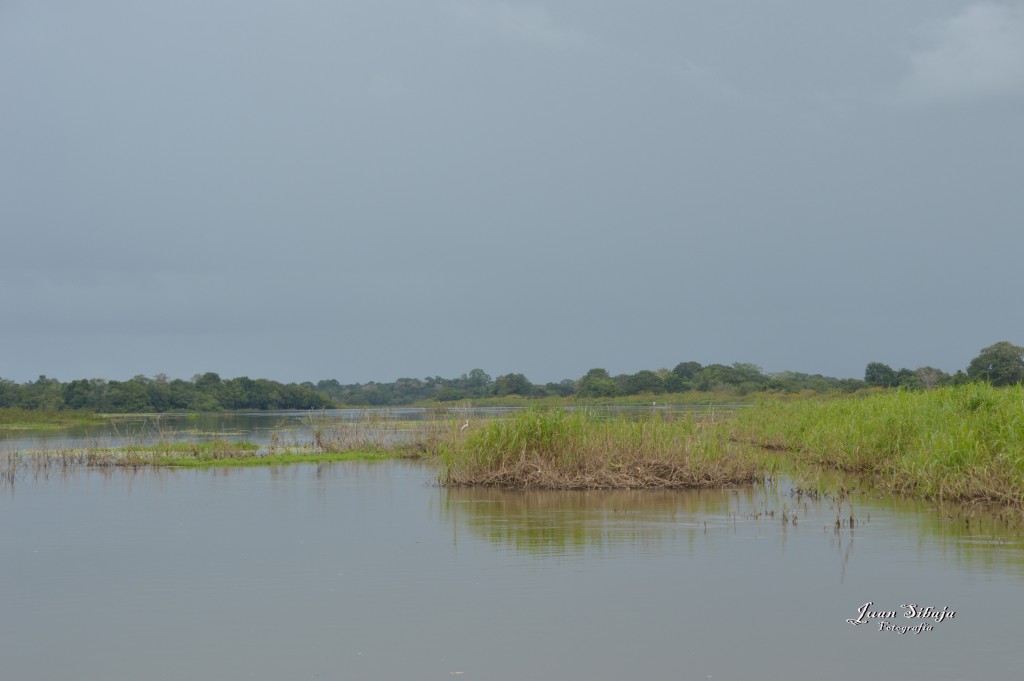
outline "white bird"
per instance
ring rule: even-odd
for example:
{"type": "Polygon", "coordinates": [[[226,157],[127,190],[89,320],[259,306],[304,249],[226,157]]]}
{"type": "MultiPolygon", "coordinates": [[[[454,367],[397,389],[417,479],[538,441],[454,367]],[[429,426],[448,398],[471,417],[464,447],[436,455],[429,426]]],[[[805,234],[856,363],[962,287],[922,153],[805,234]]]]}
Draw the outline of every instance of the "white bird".
{"type": "Polygon", "coordinates": [[[461,426],[460,431],[460,432],[466,430],[469,426],[469,422],[468,420],[461,426]]]}

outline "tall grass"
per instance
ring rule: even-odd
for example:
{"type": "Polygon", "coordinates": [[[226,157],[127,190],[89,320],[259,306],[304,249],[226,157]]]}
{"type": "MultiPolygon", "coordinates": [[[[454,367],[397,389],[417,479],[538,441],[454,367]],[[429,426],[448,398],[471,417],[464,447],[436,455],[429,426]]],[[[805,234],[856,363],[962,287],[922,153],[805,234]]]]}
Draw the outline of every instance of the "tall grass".
{"type": "Polygon", "coordinates": [[[496,419],[438,446],[443,470],[438,477],[442,484],[575,489],[649,487],[654,488],[720,486],[756,481],[763,473],[759,460],[748,446],[728,440],[725,431],[705,425],[692,416],[669,421],[657,415],[638,420],[615,416],[602,416],[588,410],[566,411],[557,409],[522,411],[507,419],[496,419]]]}
{"type": "Polygon", "coordinates": [[[764,401],[738,415],[728,426],[735,438],[786,452],[793,460],[844,470],[870,473],[885,489],[927,498],[964,501],[983,500],[1020,505],[1024,500],[1024,387],[995,388],[986,384],[971,384],[918,392],[898,391],[858,398],[828,400],[764,401]]]}

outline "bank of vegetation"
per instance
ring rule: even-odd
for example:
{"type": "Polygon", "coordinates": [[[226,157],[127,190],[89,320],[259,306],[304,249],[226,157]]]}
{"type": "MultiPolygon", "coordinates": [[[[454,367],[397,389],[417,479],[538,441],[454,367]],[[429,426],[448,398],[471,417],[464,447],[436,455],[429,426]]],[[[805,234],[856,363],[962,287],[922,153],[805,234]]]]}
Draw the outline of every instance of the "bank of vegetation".
{"type": "Polygon", "coordinates": [[[876,489],[917,498],[944,501],[993,503],[1024,508],[1024,386],[997,387],[981,383],[914,391],[903,390],[860,396],[761,401],[724,419],[691,416],[668,420],[656,414],[644,418],[604,417],[599,412],[525,411],[510,419],[493,421],[440,448],[442,484],[540,488],[649,488],[721,486],[773,478],[781,471],[814,481],[835,471],[854,474],[876,489]]]}
{"type": "Polygon", "coordinates": [[[788,371],[767,374],[755,364],[743,363],[702,365],[693,361],[680,362],[673,369],[642,370],[632,374],[613,375],[604,368],[593,368],[577,379],[566,379],[556,383],[535,384],[518,372],[494,377],[477,368],[456,378],[402,378],[390,383],[344,384],[335,379],[285,384],[266,379],[234,378],[225,380],[211,371],[188,380],[138,376],[124,382],[85,378],[64,383],[46,376],[21,384],[0,378],[0,407],[52,413],[70,410],[100,413],[142,413],[259,410],[313,410],[337,407],[381,407],[420,404],[444,405],[466,401],[495,404],[545,403],[550,405],[659,402],[685,403],[748,400],[764,395],[793,396],[812,394],[846,394],[885,389],[923,390],[978,381],[1004,386],[1024,380],[1024,348],[1003,341],[983,349],[965,369],[951,374],[929,366],[895,369],[879,361],[867,364],[863,379],[839,378],[788,371]]]}
{"type": "Polygon", "coordinates": [[[316,414],[307,416],[306,425],[310,427],[311,438],[304,442],[286,433],[274,432],[267,443],[261,445],[251,441],[216,438],[208,440],[174,440],[172,431],[159,430],[154,433],[143,432],[118,446],[107,446],[100,441],[87,447],[49,449],[0,455],[0,479],[15,480],[19,474],[34,475],[57,468],[67,468],[79,466],[105,468],[248,466],[425,457],[437,450],[440,442],[451,440],[458,431],[452,420],[398,421],[372,413],[355,420],[341,420],[316,414]]]}
{"type": "MultiPolygon", "coordinates": [[[[126,447],[116,451],[50,452],[47,460],[60,465],[240,465],[398,456],[431,456],[440,461],[442,484],[540,488],[654,488],[726,486],[773,478],[780,469],[811,477],[824,470],[859,474],[880,489],[919,498],[947,501],[982,501],[1024,508],[1024,348],[1001,342],[982,350],[965,371],[952,376],[921,369],[906,373],[872,362],[855,390],[809,388],[803,376],[785,391],[750,365],[680,365],[669,373],[687,388],[676,401],[710,402],[741,393],[750,405],[726,420],[700,415],[669,416],[656,408],[615,416],[593,406],[603,401],[647,403],[654,391],[629,396],[612,386],[633,385],[595,368],[573,384],[573,393],[539,400],[509,390],[499,397],[529,407],[511,416],[462,424],[448,415],[416,426],[387,420],[346,423],[327,418],[315,424],[313,442],[257,448],[244,443],[126,447]],[[724,392],[723,385],[757,386],[759,390],[724,392]]],[[[317,409],[336,404],[315,386],[232,379],[207,374],[188,381],[132,379],[141,406],[146,389],[196,397],[187,404],[246,409],[246,390],[269,391],[262,407],[317,409]]],[[[59,418],[95,419],[94,404],[74,402],[82,383],[64,384],[45,378],[19,387],[9,381],[0,384],[0,427],[9,427],[12,420],[42,423],[59,418]],[[10,404],[26,394],[35,396],[25,404],[10,404]],[[82,411],[68,411],[67,397],[82,411]]],[[[498,397],[494,386],[509,384],[477,370],[459,380],[498,397]]],[[[108,399],[122,384],[86,382],[108,399]]],[[[126,402],[96,402],[128,411],[126,402]]]]}
{"type": "Polygon", "coordinates": [[[763,467],[750,446],[729,440],[724,430],[693,416],[667,420],[659,416],[637,419],[585,410],[528,410],[504,419],[494,419],[460,437],[441,444],[438,451],[442,466],[441,484],[560,489],[718,487],[754,482],[761,478],[763,467]]]}
{"type": "Polygon", "coordinates": [[[1020,384],[998,388],[987,383],[943,387],[924,392],[896,391],[864,397],[828,400],[760,401],[755,407],[740,412],[727,424],[731,437],[777,453],[778,459],[790,465],[807,466],[865,474],[881,489],[921,498],[948,501],[983,501],[1024,506],[1024,389],[1020,384]]]}
{"type": "Polygon", "coordinates": [[[105,422],[104,417],[91,410],[83,409],[26,409],[19,407],[0,407],[0,429],[11,428],[28,430],[61,427],[87,426],[100,424],[105,422]]]}
{"type": "Polygon", "coordinates": [[[438,463],[440,484],[542,489],[623,489],[731,486],[775,479],[784,472],[813,485],[835,473],[855,475],[876,489],[910,497],[949,502],[991,502],[1024,510],[1024,386],[997,387],[987,383],[969,383],[923,391],[901,390],[844,396],[807,396],[791,399],[762,399],[750,406],[732,410],[667,411],[654,408],[621,412],[592,408],[533,407],[502,416],[455,418],[441,411],[430,421],[402,421],[371,413],[360,420],[346,422],[327,415],[309,415],[312,436],[309,442],[287,441],[283,434],[260,446],[242,441],[133,443],[122,447],[15,454],[4,458],[2,474],[13,480],[19,470],[74,466],[192,466],[251,465],[420,456],[438,463]]]}

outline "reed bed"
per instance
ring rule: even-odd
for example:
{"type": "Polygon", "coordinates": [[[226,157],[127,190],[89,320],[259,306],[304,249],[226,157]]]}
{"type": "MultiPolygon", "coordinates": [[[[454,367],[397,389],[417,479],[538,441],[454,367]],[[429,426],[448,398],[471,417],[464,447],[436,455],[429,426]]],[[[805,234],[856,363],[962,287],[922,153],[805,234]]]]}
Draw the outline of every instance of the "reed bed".
{"type": "Polygon", "coordinates": [[[1024,506],[1024,387],[995,388],[986,384],[971,384],[918,392],[897,391],[863,397],[830,400],[764,401],[741,413],[727,426],[735,439],[778,451],[783,459],[844,471],[867,473],[881,489],[928,499],[956,501],[982,501],[1024,506]]]}
{"type": "Polygon", "coordinates": [[[445,485],[468,485],[547,489],[722,487],[755,482],[765,476],[761,458],[751,446],[728,440],[725,432],[690,416],[671,421],[656,414],[642,419],[629,419],[619,416],[602,416],[592,411],[529,410],[505,419],[492,420],[442,444],[438,449],[442,467],[438,480],[445,485]]]}

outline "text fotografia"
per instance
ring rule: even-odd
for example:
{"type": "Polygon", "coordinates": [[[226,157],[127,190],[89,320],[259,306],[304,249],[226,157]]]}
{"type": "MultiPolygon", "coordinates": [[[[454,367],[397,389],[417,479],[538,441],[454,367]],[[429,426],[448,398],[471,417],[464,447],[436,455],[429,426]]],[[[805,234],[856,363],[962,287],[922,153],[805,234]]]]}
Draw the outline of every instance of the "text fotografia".
{"type": "Polygon", "coordinates": [[[939,609],[930,606],[922,608],[916,604],[902,604],[903,612],[894,611],[871,610],[874,602],[867,602],[859,608],[855,619],[847,619],[848,623],[855,625],[870,624],[872,620],[876,620],[879,627],[878,631],[889,631],[901,634],[913,633],[917,634],[933,630],[932,620],[936,623],[955,618],[956,613],[947,606],[939,609]],[[901,613],[904,619],[917,620],[917,624],[904,623],[899,625],[896,621],[901,613]]]}

